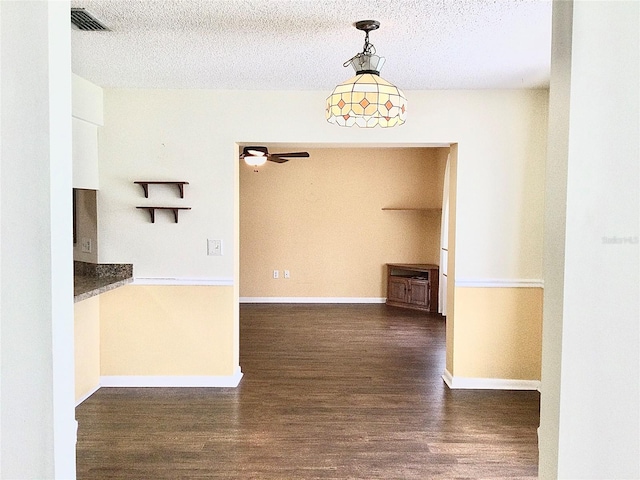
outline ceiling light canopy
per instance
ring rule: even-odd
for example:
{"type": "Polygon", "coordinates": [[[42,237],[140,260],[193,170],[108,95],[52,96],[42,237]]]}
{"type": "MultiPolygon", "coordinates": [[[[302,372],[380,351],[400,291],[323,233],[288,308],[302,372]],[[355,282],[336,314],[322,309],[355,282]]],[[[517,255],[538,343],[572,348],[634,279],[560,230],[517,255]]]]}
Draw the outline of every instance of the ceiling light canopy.
{"type": "Polygon", "coordinates": [[[375,48],[369,41],[369,32],[379,28],[380,23],[374,20],[364,20],[354,23],[356,28],[365,32],[365,42],[363,51],[344,63],[344,67],[351,65],[356,72],[356,76],[338,85],[327,99],[326,106],[326,117],[328,122],[342,126],[356,126],[370,128],[379,125],[384,128],[404,124],[406,116],[407,100],[403,93],[396,87],[379,76],[380,70],[386,60],[376,55],[375,48]]]}

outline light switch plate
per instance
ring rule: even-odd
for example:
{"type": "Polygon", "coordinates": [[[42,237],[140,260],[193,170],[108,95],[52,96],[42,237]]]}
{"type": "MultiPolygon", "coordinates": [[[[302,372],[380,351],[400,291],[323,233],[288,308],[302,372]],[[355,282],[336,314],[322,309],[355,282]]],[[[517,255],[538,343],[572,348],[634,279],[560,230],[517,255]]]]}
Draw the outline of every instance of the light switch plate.
{"type": "Polygon", "coordinates": [[[222,241],[219,239],[208,239],[207,242],[207,254],[210,256],[221,256],[222,254],[222,241]]]}
{"type": "Polygon", "coordinates": [[[83,237],[81,240],[81,251],[85,253],[91,253],[92,251],[92,243],[91,238],[87,238],[83,237]]]}

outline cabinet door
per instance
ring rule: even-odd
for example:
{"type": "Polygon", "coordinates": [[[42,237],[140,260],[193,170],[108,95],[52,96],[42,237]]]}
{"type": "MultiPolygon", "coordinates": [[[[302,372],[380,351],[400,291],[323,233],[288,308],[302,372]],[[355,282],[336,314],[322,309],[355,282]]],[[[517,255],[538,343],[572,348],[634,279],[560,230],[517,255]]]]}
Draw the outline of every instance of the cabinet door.
{"type": "Polygon", "coordinates": [[[408,302],[414,305],[417,305],[427,307],[429,306],[429,282],[426,280],[417,280],[413,279],[410,281],[409,298],[408,302]]]}
{"type": "Polygon", "coordinates": [[[387,297],[388,301],[403,302],[403,303],[407,302],[408,298],[409,283],[408,279],[396,277],[389,277],[387,297]]]}

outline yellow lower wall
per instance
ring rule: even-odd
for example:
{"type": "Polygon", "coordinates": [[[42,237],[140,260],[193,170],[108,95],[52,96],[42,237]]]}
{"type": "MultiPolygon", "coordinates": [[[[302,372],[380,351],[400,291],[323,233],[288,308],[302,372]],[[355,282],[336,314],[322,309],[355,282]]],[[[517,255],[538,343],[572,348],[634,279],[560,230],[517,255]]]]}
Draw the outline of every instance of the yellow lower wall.
{"type": "Polygon", "coordinates": [[[542,322],[542,308],[543,288],[487,288],[455,287],[455,315],[453,329],[453,370],[448,369],[454,377],[462,377],[525,380],[541,380],[542,322]]]}
{"type": "Polygon", "coordinates": [[[74,341],[75,363],[75,398],[77,402],[92,392],[99,386],[100,380],[100,304],[99,297],[95,296],[74,304],[74,341]]]}
{"type": "Polygon", "coordinates": [[[150,286],[128,285],[100,295],[101,376],[147,375],[160,376],[175,376],[198,375],[224,376],[233,375],[237,367],[234,363],[234,327],[231,320],[234,316],[234,295],[232,286],[150,286]]]}
{"type": "MultiPolygon", "coordinates": [[[[235,326],[228,320],[235,317],[234,287],[206,286],[149,286],[129,285],[77,303],[75,309],[76,400],[80,399],[98,386],[101,376],[151,375],[156,376],[176,376],[199,375],[225,376],[233,375],[237,367],[237,353],[234,349],[235,326]]],[[[452,364],[447,363],[447,368],[454,377],[539,380],[541,364],[542,288],[485,288],[455,287],[455,319],[451,319],[452,338],[447,350],[452,357],[452,364]]]]}

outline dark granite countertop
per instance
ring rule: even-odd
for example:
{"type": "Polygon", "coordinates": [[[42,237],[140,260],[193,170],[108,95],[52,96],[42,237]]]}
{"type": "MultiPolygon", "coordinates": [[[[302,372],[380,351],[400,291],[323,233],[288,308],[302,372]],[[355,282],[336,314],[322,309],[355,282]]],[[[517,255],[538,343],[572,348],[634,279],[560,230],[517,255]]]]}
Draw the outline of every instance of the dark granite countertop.
{"type": "Polygon", "coordinates": [[[124,285],[133,281],[133,266],[130,264],[94,264],[74,261],[74,302],[78,302],[124,285]]]}

